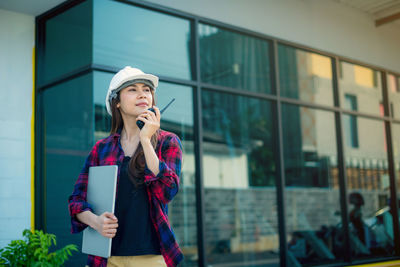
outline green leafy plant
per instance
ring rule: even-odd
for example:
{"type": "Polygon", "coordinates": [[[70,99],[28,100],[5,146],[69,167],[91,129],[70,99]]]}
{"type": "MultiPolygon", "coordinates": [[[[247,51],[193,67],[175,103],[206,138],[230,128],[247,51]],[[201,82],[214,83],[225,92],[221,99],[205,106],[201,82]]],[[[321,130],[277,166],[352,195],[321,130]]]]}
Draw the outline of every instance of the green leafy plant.
{"type": "Polygon", "coordinates": [[[77,246],[71,244],[53,252],[49,253],[49,249],[52,245],[56,246],[56,235],[45,233],[41,230],[35,230],[31,231],[27,229],[23,231],[24,240],[14,240],[4,248],[0,249],[0,266],[6,266],[21,267],[25,266],[34,267],[51,267],[62,266],[67,259],[72,255],[72,251],[78,251],[77,246]]]}

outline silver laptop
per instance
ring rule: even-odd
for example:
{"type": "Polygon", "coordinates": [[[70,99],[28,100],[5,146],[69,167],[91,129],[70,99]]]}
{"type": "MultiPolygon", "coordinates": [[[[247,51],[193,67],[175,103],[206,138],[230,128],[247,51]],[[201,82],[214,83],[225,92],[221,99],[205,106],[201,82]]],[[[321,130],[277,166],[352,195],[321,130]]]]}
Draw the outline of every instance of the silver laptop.
{"type": "MultiPolygon", "coordinates": [[[[100,215],[105,212],[109,212],[114,213],[116,189],[118,166],[116,165],[109,165],[107,166],[97,166],[89,168],[89,173],[87,193],[87,202],[92,205],[95,214],[100,215]]],[[[83,232],[82,253],[108,258],[111,254],[112,239],[103,236],[91,227],[87,227],[83,232]]]]}

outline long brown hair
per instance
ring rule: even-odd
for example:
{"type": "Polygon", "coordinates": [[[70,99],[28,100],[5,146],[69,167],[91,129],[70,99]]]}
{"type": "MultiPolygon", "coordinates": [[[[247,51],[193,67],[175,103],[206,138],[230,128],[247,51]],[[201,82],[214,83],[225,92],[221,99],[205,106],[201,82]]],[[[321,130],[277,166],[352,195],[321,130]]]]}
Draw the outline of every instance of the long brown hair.
{"type": "MultiPolygon", "coordinates": [[[[143,148],[140,141],[136,150],[130,160],[128,165],[128,169],[129,177],[132,182],[136,187],[144,183],[144,179],[145,159],[143,148]]],[[[120,102],[120,91],[115,98],[111,101],[112,121],[111,129],[110,134],[114,134],[117,133],[118,129],[122,129],[124,125],[123,119],[119,108],[117,108],[117,104],[120,102]]],[[[158,129],[155,134],[151,137],[151,143],[154,149],[157,147],[158,137],[160,129],[158,129]]],[[[154,91],[155,90],[151,89],[152,99],[152,106],[156,105],[155,104],[155,98],[154,91]]]]}

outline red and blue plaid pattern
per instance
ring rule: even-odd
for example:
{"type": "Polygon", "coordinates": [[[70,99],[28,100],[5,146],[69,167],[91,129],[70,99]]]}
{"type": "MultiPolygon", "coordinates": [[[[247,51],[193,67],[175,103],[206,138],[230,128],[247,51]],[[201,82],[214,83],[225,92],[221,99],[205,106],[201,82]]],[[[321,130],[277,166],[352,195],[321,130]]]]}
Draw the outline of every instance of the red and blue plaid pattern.
{"type": "MultiPolygon", "coordinates": [[[[183,259],[183,255],[176,241],[175,236],[168,220],[168,204],[178,192],[179,186],[179,176],[181,171],[182,153],[182,145],[179,139],[175,134],[166,131],[160,130],[158,139],[158,143],[155,151],[159,159],[159,172],[157,176],[152,173],[146,166],[144,179],[149,199],[150,215],[160,241],[161,252],[168,267],[176,267],[183,259]]],[[[76,215],[77,214],[87,210],[92,210],[90,204],[86,202],[86,196],[88,180],[88,171],[90,166],[116,165],[120,166],[123,163],[124,153],[120,144],[120,129],[119,132],[99,141],[93,147],[86,160],[83,168],[74,187],[74,190],[68,201],[72,227],[71,233],[79,233],[85,229],[87,225],[77,220],[76,215]]],[[[87,264],[91,267],[107,267],[107,258],[89,255],[87,264]]],[[[120,175],[120,168],[118,168],[118,182],[120,175]]]]}

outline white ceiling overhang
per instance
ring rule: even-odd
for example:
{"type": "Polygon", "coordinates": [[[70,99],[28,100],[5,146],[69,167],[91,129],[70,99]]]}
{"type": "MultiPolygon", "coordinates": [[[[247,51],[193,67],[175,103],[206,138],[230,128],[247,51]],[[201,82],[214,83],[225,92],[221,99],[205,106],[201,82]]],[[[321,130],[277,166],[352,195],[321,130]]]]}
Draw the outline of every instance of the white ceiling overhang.
{"type": "Polygon", "coordinates": [[[3,9],[16,12],[30,15],[37,16],[47,11],[63,2],[65,2],[65,0],[0,0],[0,9],[3,9]]]}
{"type": "Polygon", "coordinates": [[[339,3],[356,9],[365,13],[369,14],[374,21],[377,27],[387,24],[393,24],[400,27],[400,0],[334,0],[339,3]]]}
{"type": "MultiPolygon", "coordinates": [[[[336,2],[369,14],[374,21],[377,27],[390,23],[400,27],[400,0],[332,0],[336,2]]],[[[37,16],[45,12],[63,2],[66,0],[0,0],[0,9],[3,9],[26,14],[37,16]]]]}

